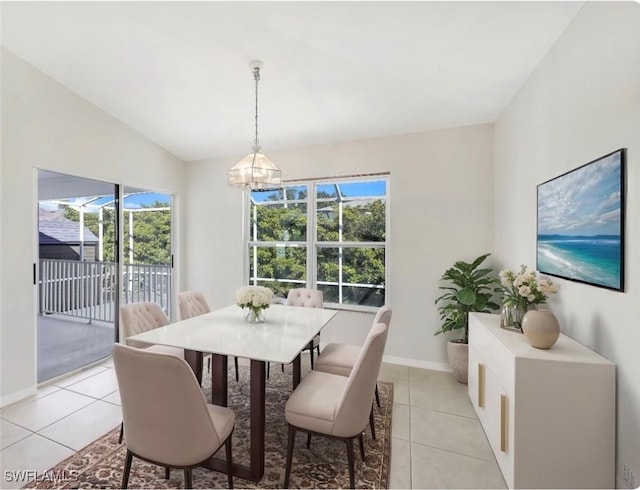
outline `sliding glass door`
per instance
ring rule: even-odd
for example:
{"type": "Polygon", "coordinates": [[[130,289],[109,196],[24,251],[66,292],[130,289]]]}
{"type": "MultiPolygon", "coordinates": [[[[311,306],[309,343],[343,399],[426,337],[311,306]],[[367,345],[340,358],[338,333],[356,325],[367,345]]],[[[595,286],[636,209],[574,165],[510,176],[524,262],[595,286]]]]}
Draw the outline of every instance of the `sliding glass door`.
{"type": "Polygon", "coordinates": [[[39,241],[38,264],[38,383],[43,382],[98,361],[110,355],[113,343],[118,341],[119,304],[150,301],[159,304],[170,319],[172,314],[171,196],[144,189],[118,185],[45,171],[38,171],[38,231],[39,241]]]}
{"type": "Polygon", "coordinates": [[[109,356],[114,342],[117,338],[117,309],[119,282],[117,262],[118,258],[116,236],[118,224],[117,199],[119,190],[117,185],[45,171],[38,171],[38,281],[37,362],[38,382],[41,383],[100,360],[109,356]]]}
{"type": "Polygon", "coordinates": [[[122,201],[123,229],[123,275],[122,279],[123,289],[123,296],[122,300],[125,304],[139,302],[155,302],[160,306],[169,318],[171,318],[172,279],[171,222],[171,196],[147,190],[125,186],[122,201]]]}

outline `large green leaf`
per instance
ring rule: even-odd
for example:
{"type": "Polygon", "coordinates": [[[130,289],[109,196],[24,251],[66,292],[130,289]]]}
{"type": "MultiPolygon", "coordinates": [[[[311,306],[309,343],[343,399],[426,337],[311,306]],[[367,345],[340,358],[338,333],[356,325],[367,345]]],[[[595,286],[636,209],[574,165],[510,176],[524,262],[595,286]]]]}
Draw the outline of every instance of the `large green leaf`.
{"type": "Polygon", "coordinates": [[[436,335],[442,333],[460,329],[464,331],[464,342],[468,340],[468,313],[474,311],[482,311],[487,312],[498,309],[498,305],[491,301],[492,292],[498,292],[498,279],[489,275],[494,271],[490,268],[479,268],[480,264],[491,254],[483,254],[470,263],[458,261],[441,276],[443,283],[439,288],[446,291],[435,300],[442,324],[436,335]]]}
{"type": "Polygon", "coordinates": [[[474,305],[476,301],[476,293],[470,288],[464,288],[457,292],[455,296],[458,301],[462,304],[468,306],[474,305]]]}

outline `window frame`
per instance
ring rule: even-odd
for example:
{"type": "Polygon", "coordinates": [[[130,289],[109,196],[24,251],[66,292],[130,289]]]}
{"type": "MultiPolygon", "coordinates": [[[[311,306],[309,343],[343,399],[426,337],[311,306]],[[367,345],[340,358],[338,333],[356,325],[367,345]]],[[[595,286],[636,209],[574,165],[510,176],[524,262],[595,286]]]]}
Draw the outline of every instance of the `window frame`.
{"type": "MultiPolygon", "coordinates": [[[[317,288],[317,266],[318,250],[325,248],[384,248],[385,283],[384,304],[388,306],[391,302],[390,273],[390,207],[390,173],[379,173],[356,176],[342,176],[310,179],[292,180],[283,182],[283,188],[293,186],[306,187],[307,193],[306,203],[307,207],[307,216],[306,241],[288,241],[282,240],[266,241],[252,240],[253,234],[252,226],[253,222],[251,192],[244,191],[243,209],[243,284],[254,284],[258,279],[249,277],[251,268],[250,259],[250,247],[264,247],[306,247],[306,265],[305,269],[306,283],[299,287],[317,288]],[[385,180],[385,239],[381,241],[318,241],[317,236],[317,187],[323,185],[338,185],[347,183],[368,182],[385,180]]],[[[362,305],[325,302],[325,307],[338,310],[365,312],[376,312],[379,307],[362,305]]],[[[341,294],[341,286],[337,285],[341,294]]]]}

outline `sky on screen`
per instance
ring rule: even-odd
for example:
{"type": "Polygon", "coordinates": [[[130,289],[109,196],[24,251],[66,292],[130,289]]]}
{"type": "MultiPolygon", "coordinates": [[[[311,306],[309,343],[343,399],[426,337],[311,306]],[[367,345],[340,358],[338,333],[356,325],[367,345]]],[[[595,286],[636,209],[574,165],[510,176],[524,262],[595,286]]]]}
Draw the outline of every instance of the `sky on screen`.
{"type": "Polygon", "coordinates": [[[540,185],[538,189],[538,234],[579,235],[618,235],[620,231],[621,207],[621,164],[620,151],[599,161],[587,165],[551,181],[540,185]]]}
{"type": "MultiPolygon", "coordinates": [[[[378,197],[386,195],[386,180],[378,181],[352,182],[344,182],[339,184],[340,189],[344,197],[378,197]]],[[[272,191],[268,192],[253,192],[252,195],[253,202],[262,202],[266,200],[272,199],[274,195],[279,197],[279,191],[272,191]]],[[[335,188],[333,184],[321,184],[317,186],[318,191],[323,191],[330,195],[335,195],[335,188]]],[[[299,190],[303,190],[305,186],[291,186],[299,190]]]]}

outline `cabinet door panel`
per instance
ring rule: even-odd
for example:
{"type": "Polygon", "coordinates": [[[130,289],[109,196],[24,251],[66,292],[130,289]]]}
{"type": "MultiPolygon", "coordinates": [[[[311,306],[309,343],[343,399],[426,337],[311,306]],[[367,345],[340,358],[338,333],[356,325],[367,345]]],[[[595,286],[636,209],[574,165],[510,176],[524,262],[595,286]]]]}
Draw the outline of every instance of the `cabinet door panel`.
{"type": "MultiPolygon", "coordinates": [[[[497,342],[495,337],[488,332],[479,322],[476,318],[471,317],[470,322],[470,343],[487,363],[491,366],[500,384],[508,389],[514,385],[514,363],[513,356],[504,346],[497,342]]],[[[522,334],[504,331],[505,335],[522,336],[522,334]]]]}
{"type": "Polygon", "coordinates": [[[514,452],[513,423],[513,408],[511,399],[499,383],[491,369],[486,369],[485,378],[485,403],[486,407],[484,420],[481,420],[493,451],[506,483],[511,489],[513,486],[513,456],[514,452]]]}

